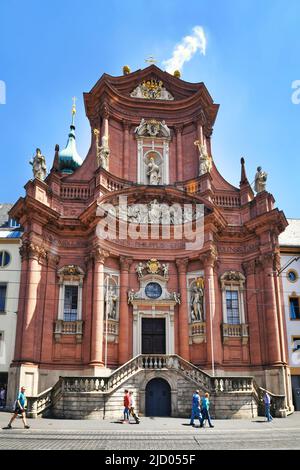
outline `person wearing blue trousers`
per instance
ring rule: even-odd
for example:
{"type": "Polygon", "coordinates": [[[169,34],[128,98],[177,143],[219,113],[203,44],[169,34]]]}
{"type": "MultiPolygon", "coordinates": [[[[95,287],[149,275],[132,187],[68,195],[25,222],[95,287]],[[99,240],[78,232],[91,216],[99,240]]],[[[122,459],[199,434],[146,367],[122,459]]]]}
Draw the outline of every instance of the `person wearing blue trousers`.
{"type": "Polygon", "coordinates": [[[210,427],[212,428],[214,427],[211,422],[210,417],[209,410],[210,404],[209,397],[209,393],[205,393],[205,396],[202,398],[201,403],[202,418],[200,423],[200,427],[203,427],[204,420],[206,419],[208,422],[210,427]]]}
{"type": "Polygon", "coordinates": [[[201,424],[201,420],[200,403],[200,399],[199,390],[196,390],[193,395],[192,400],[192,410],[190,422],[190,425],[194,426],[194,419],[199,419],[200,424],[201,424]]]}

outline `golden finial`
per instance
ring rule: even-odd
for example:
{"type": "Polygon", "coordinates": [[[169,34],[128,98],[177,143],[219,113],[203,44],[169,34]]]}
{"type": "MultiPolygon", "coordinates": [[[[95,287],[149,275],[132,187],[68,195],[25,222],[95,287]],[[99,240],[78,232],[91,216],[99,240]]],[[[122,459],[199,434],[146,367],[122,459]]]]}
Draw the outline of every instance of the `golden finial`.
{"type": "Polygon", "coordinates": [[[71,99],[73,100],[72,111],[72,115],[76,114],[76,99],[78,98],[74,97],[71,99]]]}
{"type": "Polygon", "coordinates": [[[124,65],[126,66],[123,66],[123,75],[131,74],[130,73],[131,71],[129,66],[128,65],[124,65]]]}
{"type": "Polygon", "coordinates": [[[174,77],[179,78],[181,77],[181,73],[180,70],[175,70],[173,74],[174,77]]]}

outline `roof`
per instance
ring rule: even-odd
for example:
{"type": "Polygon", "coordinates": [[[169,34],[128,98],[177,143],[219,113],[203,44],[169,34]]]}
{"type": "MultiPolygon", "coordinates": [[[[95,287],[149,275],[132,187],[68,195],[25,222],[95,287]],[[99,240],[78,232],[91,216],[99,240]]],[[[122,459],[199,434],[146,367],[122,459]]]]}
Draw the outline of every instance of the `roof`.
{"type": "Polygon", "coordinates": [[[9,203],[0,203],[0,227],[7,226],[8,224],[9,217],[8,213],[11,208],[12,208],[13,204],[9,203]]]}
{"type": "Polygon", "coordinates": [[[279,242],[280,246],[300,247],[300,219],[287,219],[289,225],[286,228],[279,236],[279,242]]]}
{"type": "Polygon", "coordinates": [[[22,237],[23,232],[19,230],[11,230],[7,229],[7,230],[0,229],[0,239],[13,239],[11,238],[17,239],[22,237]]]}

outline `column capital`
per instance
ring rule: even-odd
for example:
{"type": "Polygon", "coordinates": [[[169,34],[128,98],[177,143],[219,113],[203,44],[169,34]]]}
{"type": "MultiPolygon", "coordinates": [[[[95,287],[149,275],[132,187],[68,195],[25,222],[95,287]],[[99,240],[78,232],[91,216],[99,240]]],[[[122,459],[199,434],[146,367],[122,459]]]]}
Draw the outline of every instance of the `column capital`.
{"type": "Polygon", "coordinates": [[[244,271],[246,275],[251,275],[255,273],[256,265],[256,261],[254,258],[253,260],[249,260],[242,263],[242,266],[244,271]]]}
{"type": "Polygon", "coordinates": [[[35,259],[39,261],[43,261],[47,260],[48,252],[41,246],[36,243],[32,242],[29,240],[25,240],[22,244],[19,250],[20,254],[22,260],[27,259],[35,259]]]}
{"type": "Polygon", "coordinates": [[[182,133],[183,129],[183,125],[182,124],[178,124],[174,126],[174,127],[176,134],[177,135],[182,133]]]}
{"type": "Polygon", "coordinates": [[[104,103],[101,109],[102,117],[105,119],[109,119],[110,111],[109,113],[109,108],[107,104],[108,103],[104,103]]]}
{"type": "Polygon", "coordinates": [[[203,263],[205,267],[209,267],[209,266],[213,268],[216,266],[218,259],[218,255],[216,247],[212,246],[209,250],[202,254],[201,254],[199,258],[202,263],[203,263]]]}
{"type": "Polygon", "coordinates": [[[96,263],[104,264],[107,257],[109,257],[109,251],[102,249],[104,248],[99,247],[95,247],[91,255],[96,263]]]}
{"type": "Polygon", "coordinates": [[[275,253],[273,252],[267,252],[269,253],[265,253],[259,256],[259,261],[264,269],[269,269],[274,270],[275,258],[275,253]]]}
{"type": "Polygon", "coordinates": [[[187,271],[188,264],[189,260],[188,258],[177,258],[176,261],[176,265],[179,272],[180,273],[186,273],[187,271]]]}
{"type": "Polygon", "coordinates": [[[131,265],[133,261],[133,258],[128,257],[124,256],[120,256],[120,259],[119,259],[121,271],[129,271],[131,265]]]}
{"type": "Polygon", "coordinates": [[[60,258],[61,257],[55,254],[51,254],[53,253],[48,252],[48,256],[47,258],[48,262],[48,266],[54,269],[56,269],[58,265],[60,258]]]}

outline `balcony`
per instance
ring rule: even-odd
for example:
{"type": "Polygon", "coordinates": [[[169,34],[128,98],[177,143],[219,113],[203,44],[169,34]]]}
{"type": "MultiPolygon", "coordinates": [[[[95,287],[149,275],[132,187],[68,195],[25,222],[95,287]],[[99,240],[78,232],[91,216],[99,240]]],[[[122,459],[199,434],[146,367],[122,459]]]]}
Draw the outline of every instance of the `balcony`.
{"type": "Polygon", "coordinates": [[[54,325],[54,333],[55,341],[60,343],[62,335],[74,335],[77,343],[81,343],[82,342],[83,332],[83,321],[81,320],[72,321],[56,320],[56,321],[54,325]]]}
{"type": "Polygon", "coordinates": [[[248,343],[249,336],[248,331],[248,324],[231,324],[223,323],[222,326],[223,344],[227,343],[230,339],[234,338],[238,338],[241,339],[243,345],[248,343]]]}

